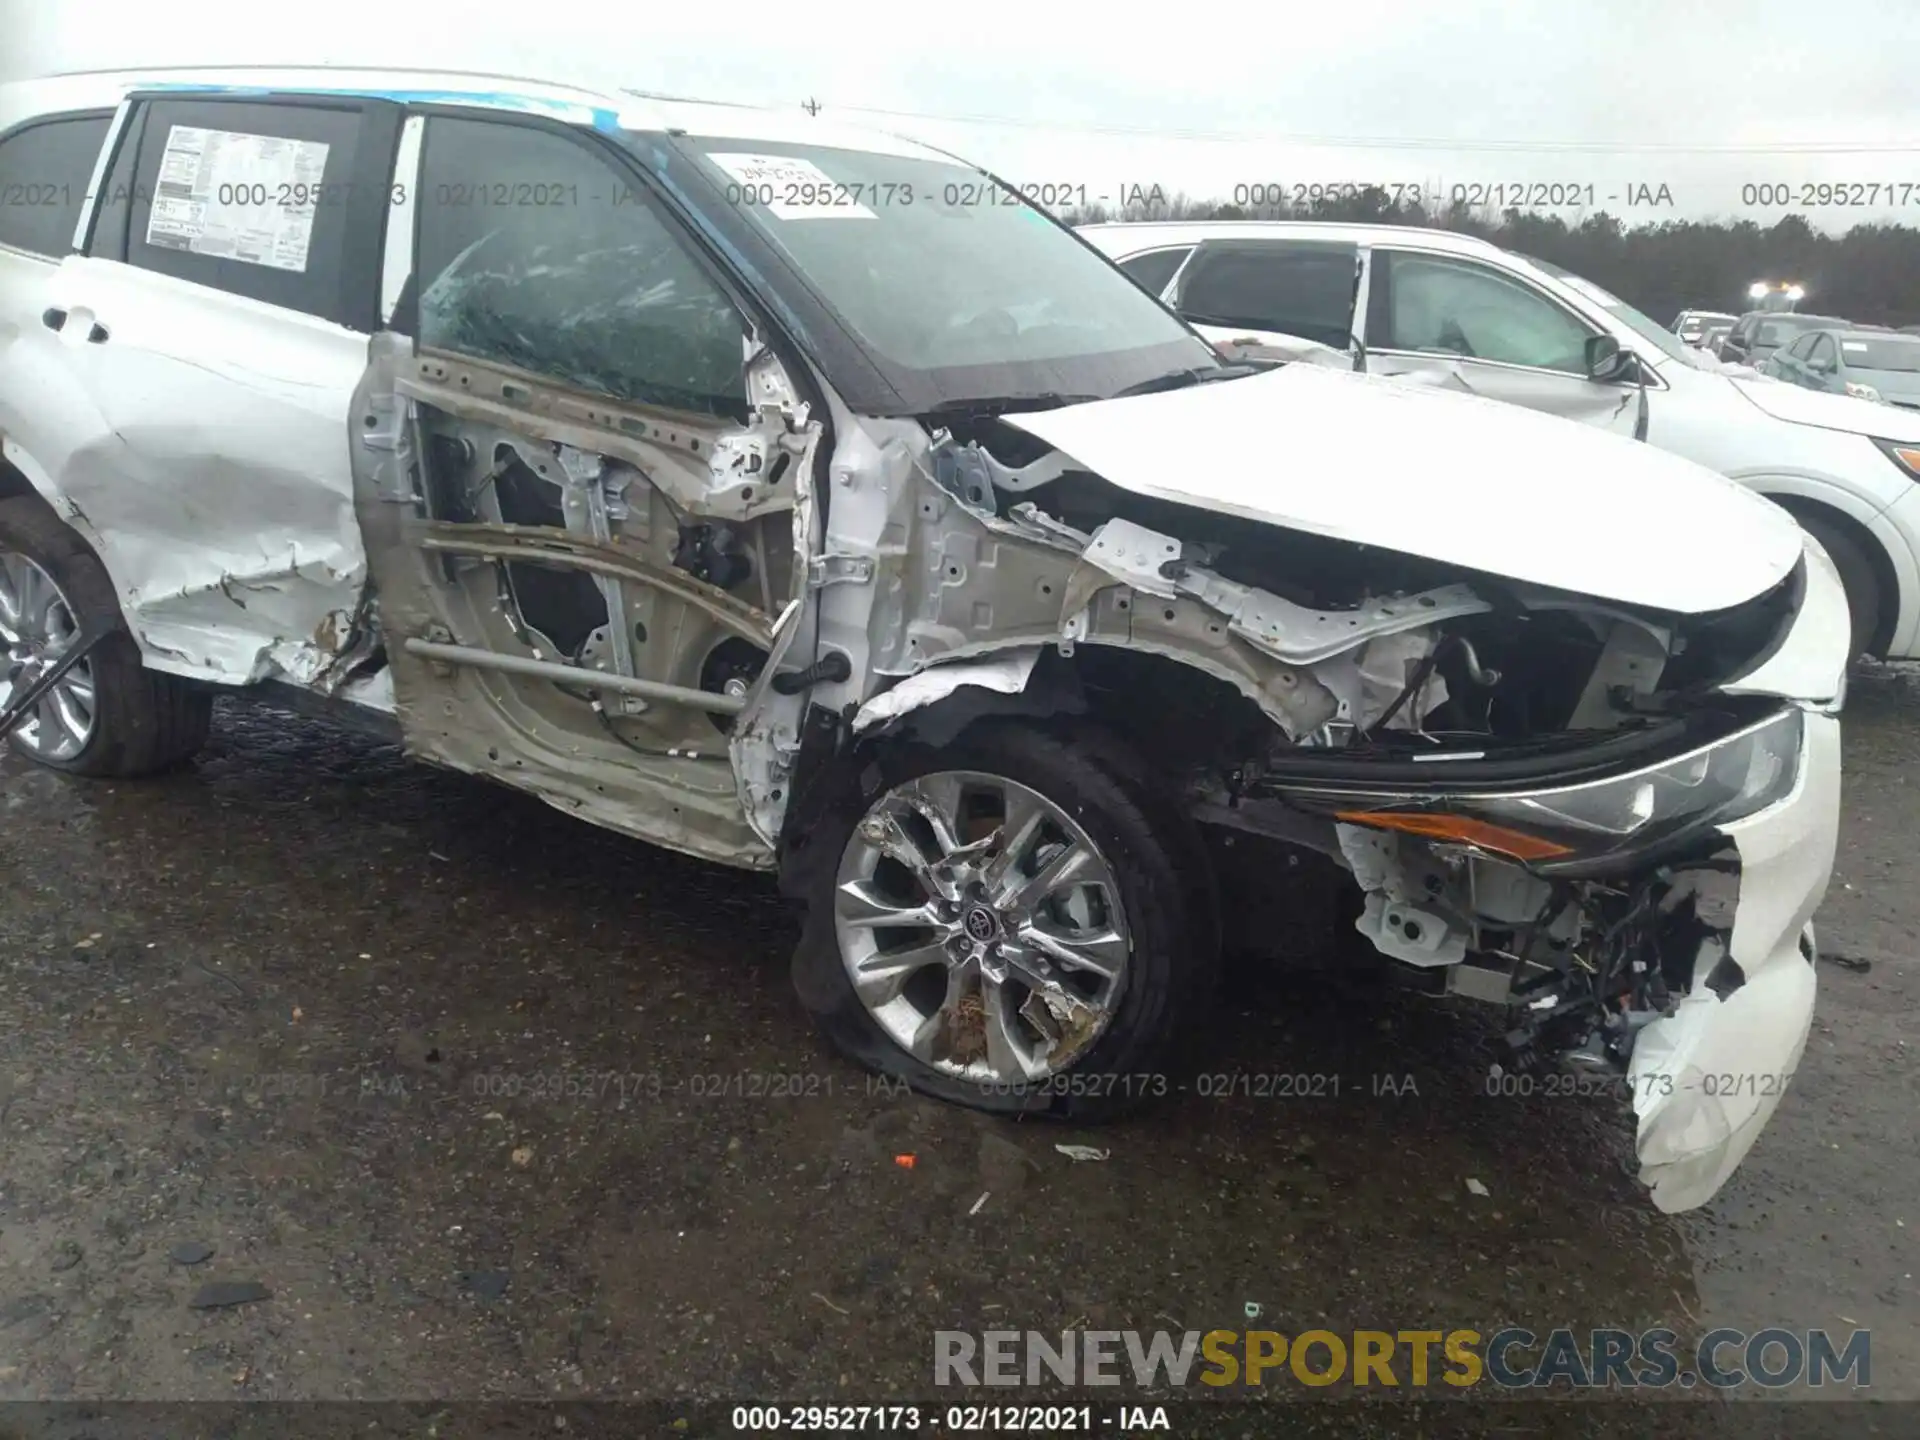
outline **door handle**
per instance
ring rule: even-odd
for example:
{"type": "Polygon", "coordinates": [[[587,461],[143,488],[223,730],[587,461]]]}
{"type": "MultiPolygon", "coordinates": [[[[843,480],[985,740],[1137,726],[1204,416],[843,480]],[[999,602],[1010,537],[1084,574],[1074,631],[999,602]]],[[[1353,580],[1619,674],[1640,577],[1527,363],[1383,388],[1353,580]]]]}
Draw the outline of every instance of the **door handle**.
{"type": "Polygon", "coordinates": [[[68,317],[68,312],[65,308],[55,307],[50,307],[43,311],[41,318],[44,325],[51,330],[58,332],[64,327],[68,317]]]}
{"type": "Polygon", "coordinates": [[[110,337],[110,331],[102,324],[95,322],[90,328],[86,338],[89,343],[98,344],[105,343],[110,337]]]}

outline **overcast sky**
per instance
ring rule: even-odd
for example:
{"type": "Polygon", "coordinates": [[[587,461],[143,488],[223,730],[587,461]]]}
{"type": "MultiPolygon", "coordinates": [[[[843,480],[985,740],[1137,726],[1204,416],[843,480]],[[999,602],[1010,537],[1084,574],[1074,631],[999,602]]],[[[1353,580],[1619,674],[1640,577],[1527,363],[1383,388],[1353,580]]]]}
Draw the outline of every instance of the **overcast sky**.
{"type": "Polygon", "coordinates": [[[1905,0],[1829,0],[1817,6],[1761,0],[1544,0],[1113,6],[998,0],[927,6],[827,0],[679,5],[465,0],[459,5],[357,0],[290,6],[228,0],[0,0],[0,79],[76,69],[149,65],[340,63],[485,70],[769,105],[816,101],[839,118],[904,132],[984,162],[1014,182],[1067,184],[1111,200],[1135,183],[1227,199],[1244,184],[1358,181],[1433,187],[1525,181],[1593,189],[1597,205],[1632,220],[1742,215],[1765,221],[1788,212],[1742,187],[1845,181],[1882,185],[1880,203],[1806,211],[1822,229],[1885,218],[1920,224],[1920,6],[1905,0]],[[1630,205],[1631,196],[1665,185],[1672,205],[1630,205]]]}

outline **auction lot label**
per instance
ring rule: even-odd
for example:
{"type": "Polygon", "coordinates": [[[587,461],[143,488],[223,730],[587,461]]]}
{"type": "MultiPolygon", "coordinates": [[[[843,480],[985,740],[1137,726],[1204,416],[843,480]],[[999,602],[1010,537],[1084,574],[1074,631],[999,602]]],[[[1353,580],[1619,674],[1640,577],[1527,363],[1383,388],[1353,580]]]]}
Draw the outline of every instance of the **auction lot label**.
{"type": "Polygon", "coordinates": [[[326,143],[173,125],[159,167],[145,238],[148,245],[298,272],[304,272],[329,148],[326,143]]]}
{"type": "Polygon", "coordinates": [[[735,198],[763,206],[774,217],[785,220],[808,218],[877,218],[875,212],[862,202],[862,187],[839,184],[806,158],[742,153],[713,153],[708,158],[734,178],[739,193],[735,198]]]}

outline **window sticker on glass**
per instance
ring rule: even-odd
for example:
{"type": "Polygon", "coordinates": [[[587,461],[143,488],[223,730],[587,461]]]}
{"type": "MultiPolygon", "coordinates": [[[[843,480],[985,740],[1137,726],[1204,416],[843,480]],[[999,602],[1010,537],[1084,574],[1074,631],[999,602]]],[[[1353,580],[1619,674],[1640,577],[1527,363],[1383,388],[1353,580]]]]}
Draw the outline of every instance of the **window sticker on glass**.
{"type": "Polygon", "coordinates": [[[326,143],[173,125],[170,131],[158,173],[145,239],[147,245],[237,261],[304,273],[329,147],[326,143]]]}
{"type": "Polygon", "coordinates": [[[729,203],[762,206],[777,219],[824,218],[878,218],[861,200],[861,186],[834,181],[809,160],[802,158],[739,153],[713,153],[708,157],[733,179],[725,188],[729,203]]]}

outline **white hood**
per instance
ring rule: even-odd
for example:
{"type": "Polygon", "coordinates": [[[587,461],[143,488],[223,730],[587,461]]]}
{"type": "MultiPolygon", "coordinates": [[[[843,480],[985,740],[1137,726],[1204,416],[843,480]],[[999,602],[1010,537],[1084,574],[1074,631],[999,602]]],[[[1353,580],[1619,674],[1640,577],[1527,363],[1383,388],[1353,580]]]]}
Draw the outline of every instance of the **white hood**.
{"type": "Polygon", "coordinates": [[[1252,377],[1004,417],[1123,490],[1606,599],[1683,613],[1728,609],[1763,592],[1788,575],[1801,555],[1801,531],[1787,512],[1713,471],[1644,443],[1518,406],[1320,366],[1292,365],[1252,377]]]}
{"type": "Polygon", "coordinates": [[[1785,421],[1908,443],[1920,443],[1920,413],[1907,412],[1898,408],[1845,395],[1815,391],[1790,383],[1760,383],[1738,378],[1732,382],[1747,399],[1769,415],[1785,421]]]}

